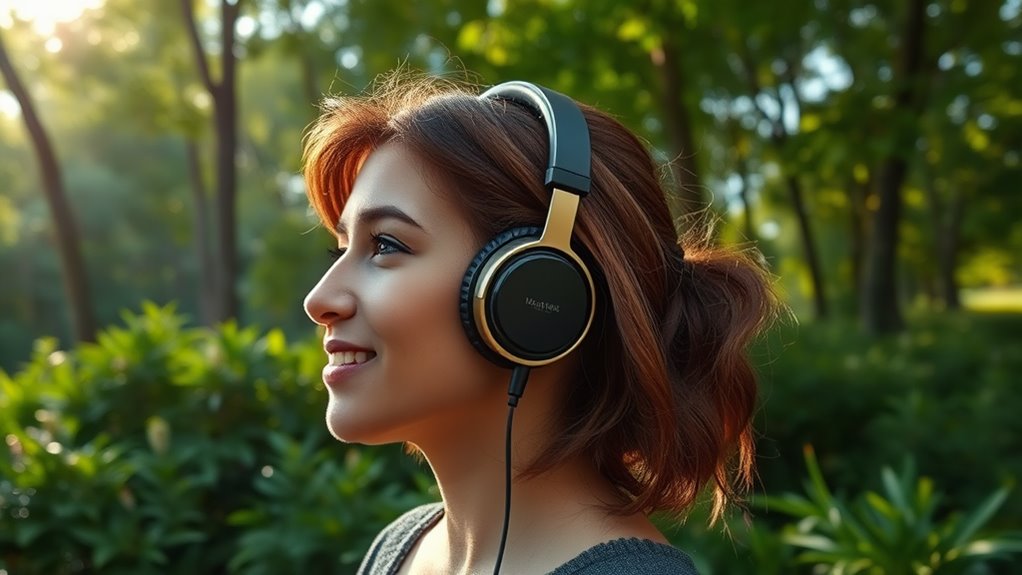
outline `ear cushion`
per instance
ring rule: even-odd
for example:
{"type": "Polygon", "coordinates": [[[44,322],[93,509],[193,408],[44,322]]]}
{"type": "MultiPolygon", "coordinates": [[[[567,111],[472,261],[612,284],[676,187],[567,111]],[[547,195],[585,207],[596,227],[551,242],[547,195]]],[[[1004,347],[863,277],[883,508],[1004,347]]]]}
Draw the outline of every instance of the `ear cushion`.
{"type": "Polygon", "coordinates": [[[491,361],[504,367],[513,367],[513,363],[496,353],[482,340],[475,322],[472,306],[473,293],[481,270],[494,253],[511,242],[525,238],[539,238],[542,230],[535,226],[511,228],[502,232],[485,244],[470,263],[463,278],[460,290],[460,301],[459,308],[463,327],[469,340],[476,349],[491,361]]]}

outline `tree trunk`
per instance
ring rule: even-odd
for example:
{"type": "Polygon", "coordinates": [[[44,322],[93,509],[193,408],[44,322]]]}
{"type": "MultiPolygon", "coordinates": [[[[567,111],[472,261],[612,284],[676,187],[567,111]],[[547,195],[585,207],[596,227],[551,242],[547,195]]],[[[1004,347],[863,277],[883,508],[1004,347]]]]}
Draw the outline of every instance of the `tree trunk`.
{"type": "MultiPolygon", "coordinates": [[[[913,151],[917,128],[906,123],[896,139],[897,146],[883,161],[877,181],[880,206],[875,216],[865,270],[865,283],[862,294],[861,319],[865,329],[872,334],[899,332],[904,326],[897,294],[896,258],[899,240],[898,233],[901,211],[901,190],[907,171],[906,155],[913,151]]],[[[917,78],[921,68],[924,39],[925,0],[909,0],[907,8],[895,79],[899,83],[895,93],[893,114],[907,116],[916,112],[921,96],[917,78]]]]}
{"type": "Polygon", "coordinates": [[[749,187],[747,151],[741,135],[742,131],[739,122],[733,120],[727,123],[727,133],[731,139],[728,144],[733,152],[735,174],[739,181],[739,197],[743,211],[743,232],[747,242],[756,242],[755,221],[752,204],[749,194],[749,187]]]}
{"type": "Polygon", "coordinates": [[[216,259],[211,251],[210,240],[210,224],[208,195],[202,174],[201,160],[196,142],[188,138],[186,142],[186,155],[193,198],[195,225],[195,248],[199,266],[199,279],[200,283],[199,298],[200,321],[203,325],[212,326],[221,315],[216,308],[219,279],[219,270],[215,263],[216,259]]]}
{"type": "Polygon", "coordinates": [[[809,268],[813,290],[813,296],[814,312],[817,319],[827,318],[828,314],[822,270],[815,247],[815,243],[800,183],[796,175],[787,175],[786,182],[798,223],[806,262],[809,268]]]}
{"type": "Polygon", "coordinates": [[[747,172],[745,171],[744,160],[739,160],[740,197],[743,211],[743,224],[745,240],[749,242],[756,242],[756,236],[752,204],[749,197],[747,172]]]}
{"type": "Polygon", "coordinates": [[[684,96],[686,92],[684,68],[679,49],[669,34],[665,34],[661,44],[661,52],[652,58],[655,67],[660,78],[662,103],[666,129],[673,152],[674,158],[670,165],[677,189],[679,216],[688,216],[706,208],[701,180],[695,155],[696,149],[693,133],[691,117],[685,103],[684,96]]]}
{"type": "Polygon", "coordinates": [[[938,188],[938,182],[928,168],[925,172],[926,180],[924,188],[929,203],[934,239],[934,250],[937,267],[937,287],[934,291],[938,294],[946,309],[953,310],[960,309],[959,289],[955,276],[960,239],[960,231],[964,208],[964,196],[960,187],[953,184],[948,188],[949,201],[946,205],[938,188]]]}
{"type": "Polygon", "coordinates": [[[238,270],[236,219],[236,203],[237,173],[235,159],[237,144],[236,69],[236,58],[234,54],[235,23],[240,2],[231,5],[227,0],[221,0],[222,23],[221,42],[221,64],[222,76],[218,88],[218,97],[214,98],[217,135],[217,172],[218,176],[217,211],[221,269],[219,285],[220,293],[221,319],[238,318],[238,301],[235,287],[238,270]]]}
{"type": "Polygon", "coordinates": [[[900,188],[907,170],[907,165],[904,159],[893,157],[887,159],[881,167],[877,182],[880,199],[880,206],[873,220],[872,234],[867,250],[867,257],[864,268],[861,312],[863,324],[867,331],[874,334],[896,332],[904,327],[898,299],[896,275],[896,259],[901,206],[900,188]]]}
{"type": "Polygon", "coordinates": [[[852,294],[857,293],[863,284],[863,264],[866,251],[866,242],[865,231],[868,225],[868,212],[866,208],[866,199],[869,193],[870,185],[869,181],[859,182],[852,176],[849,185],[849,224],[851,272],[852,294]]]}
{"type": "MultiPolygon", "coordinates": [[[[816,251],[814,239],[800,183],[796,175],[790,173],[790,167],[781,167],[796,216],[805,259],[810,272],[813,294],[813,303],[815,318],[822,319],[828,316],[828,310],[822,271],[816,251]]],[[[770,123],[772,128],[770,140],[783,158],[790,137],[784,122],[786,116],[785,103],[778,88],[772,94],[779,109],[774,117],[756,101],[756,96],[763,92],[756,71],[757,67],[752,56],[752,52],[744,39],[738,45],[737,50],[740,55],[744,70],[745,80],[748,85],[751,102],[762,119],[770,123]]],[[[797,97],[793,65],[789,64],[787,68],[789,73],[785,80],[795,96],[797,114],[800,118],[802,106],[797,97]]]]}
{"type": "Polygon", "coordinates": [[[238,273],[235,208],[237,180],[235,158],[237,147],[236,67],[236,58],[234,54],[235,26],[242,0],[232,4],[226,0],[221,0],[221,34],[220,41],[221,63],[221,78],[219,83],[213,81],[205,52],[198,34],[191,0],[181,0],[185,21],[201,78],[213,100],[216,149],[217,183],[215,204],[217,267],[215,322],[224,321],[238,317],[237,296],[235,286],[238,273]]]}
{"type": "Polygon", "coordinates": [[[53,221],[53,227],[59,254],[74,336],[78,341],[94,341],[97,328],[91,298],[88,279],[82,255],[79,249],[81,244],[77,226],[65,192],[59,164],[49,138],[34,108],[29,94],[17,75],[6,50],[0,27],[0,71],[9,89],[19,103],[24,121],[38,159],[44,193],[53,221]]]}
{"type": "Polygon", "coordinates": [[[938,260],[939,266],[941,293],[946,309],[953,310],[961,309],[961,304],[959,288],[955,275],[961,236],[961,224],[965,209],[964,193],[957,189],[952,189],[952,195],[948,212],[944,220],[945,225],[939,241],[940,251],[938,260]]]}

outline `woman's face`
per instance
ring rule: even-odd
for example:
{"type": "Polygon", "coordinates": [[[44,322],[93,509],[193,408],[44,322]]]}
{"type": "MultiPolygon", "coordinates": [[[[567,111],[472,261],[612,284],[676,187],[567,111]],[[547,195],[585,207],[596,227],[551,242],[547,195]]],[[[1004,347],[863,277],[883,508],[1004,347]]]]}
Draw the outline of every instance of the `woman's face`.
{"type": "Polygon", "coordinates": [[[419,440],[423,435],[463,426],[493,406],[503,406],[502,371],[477,353],[466,338],[460,323],[458,306],[461,278],[480,243],[464,218],[448,198],[430,188],[422,163],[399,144],[387,143],[372,153],[361,169],[337,226],[339,257],[305,299],[305,309],[312,320],[325,327],[324,343],[329,359],[323,375],[330,395],[326,418],[331,433],[340,440],[372,444],[419,440]]]}

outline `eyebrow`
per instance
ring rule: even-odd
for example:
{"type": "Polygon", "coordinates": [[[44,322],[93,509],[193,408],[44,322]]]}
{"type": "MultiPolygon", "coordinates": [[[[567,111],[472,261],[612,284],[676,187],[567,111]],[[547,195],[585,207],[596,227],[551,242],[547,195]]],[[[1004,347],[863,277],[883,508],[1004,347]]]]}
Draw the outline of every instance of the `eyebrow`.
{"type": "MultiPolygon", "coordinates": [[[[384,219],[395,219],[410,225],[420,230],[425,231],[422,226],[406,213],[399,208],[393,205],[383,205],[368,208],[361,211],[356,215],[356,220],[368,224],[374,223],[384,219]]],[[[343,222],[339,221],[335,228],[338,234],[347,235],[348,231],[347,225],[343,222]]]]}

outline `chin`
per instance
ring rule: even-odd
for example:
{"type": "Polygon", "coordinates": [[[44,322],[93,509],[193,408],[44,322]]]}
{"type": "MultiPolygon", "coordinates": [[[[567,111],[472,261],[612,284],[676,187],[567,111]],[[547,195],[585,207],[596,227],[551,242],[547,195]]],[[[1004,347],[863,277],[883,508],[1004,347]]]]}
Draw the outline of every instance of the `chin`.
{"type": "Polygon", "coordinates": [[[336,411],[331,406],[327,411],[325,420],[327,429],[334,438],[344,443],[368,445],[378,445],[401,442],[405,440],[396,436],[388,426],[381,425],[379,421],[368,421],[349,414],[336,411]]]}

